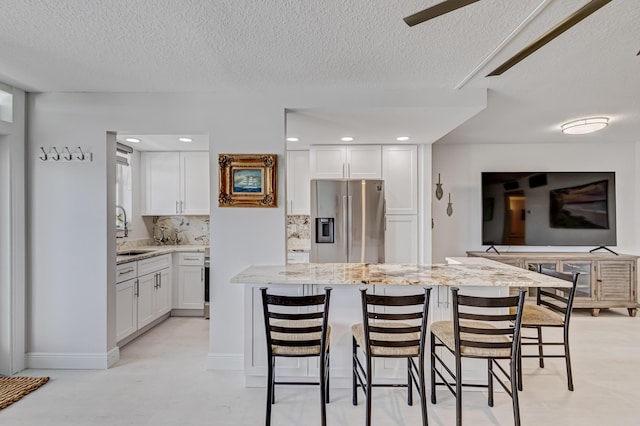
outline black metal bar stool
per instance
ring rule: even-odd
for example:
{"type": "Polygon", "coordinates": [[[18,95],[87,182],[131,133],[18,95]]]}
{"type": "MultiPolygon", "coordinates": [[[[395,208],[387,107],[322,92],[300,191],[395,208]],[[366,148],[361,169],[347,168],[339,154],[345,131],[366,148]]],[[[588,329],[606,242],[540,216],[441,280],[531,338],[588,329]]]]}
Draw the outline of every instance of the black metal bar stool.
{"type": "Polygon", "coordinates": [[[445,385],[456,398],[456,426],[462,426],[462,386],[483,387],[488,388],[488,405],[493,407],[493,383],[494,377],[512,399],[515,425],[520,426],[517,379],[517,368],[522,310],[524,303],[524,291],[520,289],[519,296],[497,297],[479,297],[458,295],[459,288],[452,288],[453,302],[453,321],[442,321],[431,323],[431,402],[436,404],[436,385],[445,385]],[[462,360],[464,358],[488,359],[488,384],[463,384],[462,371],[462,360]],[[437,348],[446,348],[455,358],[455,372],[447,365],[436,351],[437,348]],[[500,364],[496,360],[509,360],[509,372],[500,364]],[[452,383],[443,375],[445,371],[454,382],[452,383]],[[436,361],[442,366],[443,372],[436,368],[436,361]],[[498,376],[494,366],[500,371],[502,376],[498,376]],[[441,381],[436,383],[436,375],[441,381]],[[503,377],[509,385],[504,384],[503,377]]]}
{"type": "Polygon", "coordinates": [[[411,406],[413,402],[413,385],[415,385],[420,396],[423,426],[428,425],[424,366],[425,342],[430,294],[431,288],[425,288],[424,294],[400,296],[372,295],[368,294],[366,289],[361,290],[363,322],[352,326],[352,404],[357,405],[357,389],[361,387],[366,397],[366,425],[371,426],[371,391],[373,387],[408,387],[407,403],[411,406]],[[407,384],[398,384],[372,383],[372,361],[373,357],[394,358],[407,358],[407,384]],[[358,347],[362,351],[365,361],[364,368],[358,356],[358,347]],[[417,365],[414,358],[418,358],[417,365]]]}
{"type": "Polygon", "coordinates": [[[269,426],[271,422],[271,407],[275,400],[275,385],[320,385],[321,415],[322,426],[326,425],[326,404],[329,399],[329,348],[330,328],[328,324],[328,318],[331,288],[325,288],[325,293],[320,295],[298,296],[287,296],[267,294],[267,288],[261,288],[268,359],[266,420],[265,425],[269,426]],[[320,372],[318,382],[287,382],[275,380],[275,361],[277,357],[314,357],[319,356],[320,372]]]}

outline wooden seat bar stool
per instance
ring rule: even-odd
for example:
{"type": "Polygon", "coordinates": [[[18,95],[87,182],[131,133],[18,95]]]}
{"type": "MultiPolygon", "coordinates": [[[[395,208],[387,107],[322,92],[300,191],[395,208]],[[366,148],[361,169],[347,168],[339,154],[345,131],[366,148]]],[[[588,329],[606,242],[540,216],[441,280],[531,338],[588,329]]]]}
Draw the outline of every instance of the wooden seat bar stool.
{"type": "Polygon", "coordinates": [[[321,419],[321,424],[326,426],[326,404],[329,400],[329,363],[330,353],[329,349],[330,329],[328,321],[331,288],[325,288],[324,294],[303,296],[288,296],[268,294],[266,288],[261,288],[268,358],[267,379],[266,426],[271,424],[271,407],[275,402],[275,385],[320,385],[321,419]],[[277,357],[314,357],[319,356],[319,382],[296,382],[276,381],[275,376],[275,362],[277,357]]]}
{"type": "Polygon", "coordinates": [[[420,396],[422,420],[423,426],[428,424],[424,365],[425,345],[425,337],[427,330],[428,309],[431,289],[426,287],[423,294],[413,295],[377,295],[367,294],[367,289],[361,289],[361,295],[363,322],[352,326],[352,403],[357,406],[358,400],[357,389],[361,387],[366,397],[366,425],[371,426],[372,387],[408,387],[407,403],[411,406],[413,402],[413,385],[415,385],[420,396]],[[372,357],[393,358],[407,358],[407,384],[373,383],[372,357]],[[364,356],[364,367],[358,356],[358,347],[364,356]]]}
{"type": "Polygon", "coordinates": [[[460,295],[458,288],[452,288],[453,310],[453,321],[440,321],[432,323],[430,343],[431,355],[431,402],[436,404],[436,385],[446,386],[456,398],[456,426],[462,426],[462,386],[486,387],[488,391],[488,405],[493,406],[493,382],[495,378],[512,399],[515,426],[520,426],[517,379],[517,363],[519,347],[519,338],[525,291],[520,290],[518,296],[498,297],[480,297],[460,295]],[[488,360],[488,381],[486,385],[463,383],[462,372],[462,358],[480,358],[488,360]],[[454,371],[445,363],[437,351],[438,348],[446,348],[454,357],[455,363],[454,371]],[[509,360],[509,371],[507,371],[497,360],[509,360]],[[442,368],[442,372],[435,367],[437,362],[442,368]],[[503,377],[509,383],[508,387],[503,381],[503,377]],[[450,378],[444,376],[445,371],[450,378]],[[436,375],[441,381],[437,382],[436,375]]]}
{"type": "Polygon", "coordinates": [[[522,328],[536,329],[536,336],[521,336],[521,345],[535,345],[538,349],[538,354],[521,354],[519,359],[518,374],[519,389],[522,390],[522,358],[538,358],[540,368],[544,368],[544,358],[564,358],[566,366],[568,389],[574,391],[569,344],[569,326],[579,273],[568,274],[549,269],[543,268],[541,264],[535,264],[537,272],[573,283],[570,288],[538,288],[535,304],[526,302],[523,309],[522,328]],[[563,337],[562,341],[543,340],[542,330],[546,327],[563,329],[563,337]],[[563,346],[563,354],[544,353],[544,346],[563,346]]]}

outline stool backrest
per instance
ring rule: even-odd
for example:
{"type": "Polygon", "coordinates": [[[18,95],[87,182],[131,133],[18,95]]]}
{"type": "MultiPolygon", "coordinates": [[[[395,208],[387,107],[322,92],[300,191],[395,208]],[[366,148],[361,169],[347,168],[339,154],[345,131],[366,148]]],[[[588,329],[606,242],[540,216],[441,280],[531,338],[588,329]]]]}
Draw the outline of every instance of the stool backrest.
{"type": "Polygon", "coordinates": [[[518,296],[494,297],[483,297],[460,295],[459,289],[455,287],[451,289],[453,296],[453,308],[455,348],[457,353],[461,353],[461,347],[494,350],[500,350],[509,349],[509,356],[517,353],[520,333],[525,291],[520,289],[518,296]]]}
{"type": "Polygon", "coordinates": [[[543,268],[541,264],[537,264],[537,271],[542,274],[564,280],[572,283],[572,286],[567,288],[562,287],[554,288],[540,288],[537,295],[536,302],[538,305],[543,306],[565,316],[565,325],[569,322],[570,315],[572,310],[579,274],[579,272],[569,273],[559,272],[551,269],[543,268]]]}
{"type": "Polygon", "coordinates": [[[284,347],[305,347],[320,346],[320,350],[324,351],[327,345],[326,341],[331,288],[327,287],[324,294],[303,296],[291,296],[268,294],[266,288],[261,288],[263,307],[263,312],[268,351],[270,355],[273,345],[284,347]]]}
{"type": "Polygon", "coordinates": [[[428,310],[431,288],[425,288],[423,294],[409,295],[378,295],[368,294],[366,289],[361,289],[361,295],[365,343],[368,349],[367,353],[373,353],[371,349],[375,347],[384,348],[402,348],[419,346],[421,355],[423,351],[427,324],[428,310]]]}

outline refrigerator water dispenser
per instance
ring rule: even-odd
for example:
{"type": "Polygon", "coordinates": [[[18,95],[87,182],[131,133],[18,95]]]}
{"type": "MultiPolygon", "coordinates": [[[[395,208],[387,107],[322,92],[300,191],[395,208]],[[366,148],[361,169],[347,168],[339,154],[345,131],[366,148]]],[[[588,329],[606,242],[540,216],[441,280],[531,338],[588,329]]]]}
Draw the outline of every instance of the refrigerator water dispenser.
{"type": "Polygon", "coordinates": [[[316,243],[334,243],[334,218],[316,218],[316,243]]]}

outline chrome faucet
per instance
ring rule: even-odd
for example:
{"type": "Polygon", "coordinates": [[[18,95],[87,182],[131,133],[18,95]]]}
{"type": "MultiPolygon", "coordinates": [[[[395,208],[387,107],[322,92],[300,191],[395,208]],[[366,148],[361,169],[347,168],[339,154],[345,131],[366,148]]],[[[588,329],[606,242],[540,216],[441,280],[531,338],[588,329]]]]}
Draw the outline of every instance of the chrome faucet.
{"type": "Polygon", "coordinates": [[[124,236],[125,238],[128,237],[127,218],[126,212],[124,208],[125,207],[119,206],[121,205],[116,205],[116,210],[119,209],[123,210],[122,211],[124,220],[123,219],[124,229],[124,236]]]}

